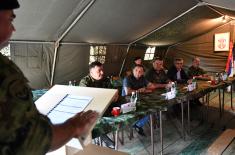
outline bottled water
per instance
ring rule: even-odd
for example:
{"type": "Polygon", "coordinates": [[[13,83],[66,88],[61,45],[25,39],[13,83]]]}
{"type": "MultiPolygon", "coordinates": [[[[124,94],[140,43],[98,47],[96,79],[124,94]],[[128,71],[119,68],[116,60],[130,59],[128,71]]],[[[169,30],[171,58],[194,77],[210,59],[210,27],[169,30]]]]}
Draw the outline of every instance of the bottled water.
{"type": "Polygon", "coordinates": [[[192,80],[193,89],[196,89],[197,84],[196,79],[194,76],[192,80]]]}
{"type": "Polygon", "coordinates": [[[134,103],[135,97],[135,92],[132,92],[132,94],[130,100],[131,103],[134,103]]]}
{"type": "Polygon", "coordinates": [[[73,86],[72,81],[69,81],[69,86],[73,86]]]}

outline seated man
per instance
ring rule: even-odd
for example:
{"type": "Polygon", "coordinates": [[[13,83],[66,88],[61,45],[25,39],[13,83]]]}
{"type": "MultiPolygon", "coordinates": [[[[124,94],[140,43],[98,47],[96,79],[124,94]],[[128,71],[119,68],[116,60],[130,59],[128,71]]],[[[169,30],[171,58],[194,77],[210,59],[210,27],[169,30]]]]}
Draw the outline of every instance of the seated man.
{"type": "Polygon", "coordinates": [[[150,69],[149,69],[145,75],[145,78],[149,81],[155,84],[156,84],[157,89],[158,88],[164,88],[166,87],[168,82],[170,81],[167,76],[165,70],[164,72],[163,64],[163,60],[161,58],[157,57],[156,57],[153,62],[152,65],[154,66],[150,69]]]}
{"type": "Polygon", "coordinates": [[[200,59],[198,57],[194,57],[192,61],[192,65],[190,68],[189,66],[188,73],[189,78],[194,78],[192,77],[203,79],[201,78],[206,78],[208,79],[207,75],[206,77],[206,73],[202,68],[198,67],[200,66],[200,59]]]}
{"type": "MultiPolygon", "coordinates": [[[[142,58],[138,56],[134,58],[133,63],[131,68],[132,68],[136,65],[143,65],[142,62],[143,64],[142,58]]],[[[131,69],[129,70],[127,70],[125,76],[130,76],[132,72],[131,69]]]]}
{"type": "Polygon", "coordinates": [[[97,61],[93,62],[89,65],[89,74],[83,78],[81,80],[79,84],[79,86],[88,87],[105,88],[112,88],[112,86],[110,81],[111,80],[106,77],[104,77],[104,71],[102,63],[101,63],[97,61]]]}
{"type": "MultiPolygon", "coordinates": [[[[151,91],[157,87],[153,84],[147,81],[144,76],[144,67],[141,65],[135,65],[132,70],[132,74],[124,79],[123,84],[123,88],[122,95],[125,96],[127,95],[131,95],[132,92],[136,92],[137,91],[140,93],[148,93],[153,92],[151,91]]],[[[137,122],[134,126],[135,130],[136,129],[140,135],[145,136],[144,132],[142,127],[149,121],[149,116],[146,116],[137,122]]]]}
{"type": "Polygon", "coordinates": [[[168,78],[172,81],[177,81],[177,83],[187,83],[187,82],[189,79],[186,73],[182,67],[183,67],[183,59],[181,58],[176,58],[174,61],[174,66],[173,66],[168,70],[167,74],[168,78]]]}
{"type": "MultiPolygon", "coordinates": [[[[93,62],[89,65],[89,74],[80,80],[79,86],[87,87],[104,88],[112,88],[112,85],[110,79],[106,77],[104,77],[104,73],[103,64],[97,61],[93,62]]],[[[120,107],[120,103],[117,102],[118,98],[118,96],[116,96],[113,103],[110,105],[104,114],[104,116],[110,116],[111,114],[112,108],[117,106],[120,107]]],[[[106,135],[102,135],[101,138],[106,144],[108,147],[113,148],[114,148],[114,142],[106,135]]]]}
{"type": "Polygon", "coordinates": [[[134,92],[138,91],[140,93],[151,93],[154,88],[155,90],[156,86],[156,85],[150,82],[148,82],[144,76],[144,67],[141,65],[135,65],[132,70],[132,74],[124,79],[123,82],[123,87],[122,96],[131,95],[132,92],[134,92]]]}

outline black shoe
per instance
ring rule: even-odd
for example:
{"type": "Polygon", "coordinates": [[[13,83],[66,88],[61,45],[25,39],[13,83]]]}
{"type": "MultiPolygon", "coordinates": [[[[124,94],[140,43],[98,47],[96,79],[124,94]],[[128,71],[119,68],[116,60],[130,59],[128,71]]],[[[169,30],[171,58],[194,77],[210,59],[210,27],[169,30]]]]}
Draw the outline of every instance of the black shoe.
{"type": "Polygon", "coordinates": [[[101,135],[100,137],[102,141],[106,144],[106,146],[112,149],[116,148],[114,146],[114,141],[110,139],[107,135],[101,135]]]}
{"type": "Polygon", "coordinates": [[[144,131],[142,127],[138,127],[136,124],[132,127],[137,131],[138,134],[142,136],[146,136],[146,133],[145,135],[144,131]]]}

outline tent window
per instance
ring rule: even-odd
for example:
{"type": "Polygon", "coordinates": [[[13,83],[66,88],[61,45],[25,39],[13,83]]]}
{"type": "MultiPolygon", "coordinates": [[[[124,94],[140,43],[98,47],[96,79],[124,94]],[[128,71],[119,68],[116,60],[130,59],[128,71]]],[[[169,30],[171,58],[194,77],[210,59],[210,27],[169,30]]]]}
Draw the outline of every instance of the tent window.
{"type": "Polygon", "coordinates": [[[154,57],[155,51],[155,47],[151,47],[147,48],[147,49],[145,53],[144,60],[152,60],[154,57]]]}
{"type": "Polygon", "coordinates": [[[89,65],[91,62],[98,61],[102,63],[105,63],[106,49],[107,49],[106,46],[90,46],[90,54],[89,65]]]}
{"type": "Polygon", "coordinates": [[[5,56],[6,56],[10,59],[11,59],[10,48],[10,44],[4,48],[0,50],[0,54],[1,53],[5,56]]]}

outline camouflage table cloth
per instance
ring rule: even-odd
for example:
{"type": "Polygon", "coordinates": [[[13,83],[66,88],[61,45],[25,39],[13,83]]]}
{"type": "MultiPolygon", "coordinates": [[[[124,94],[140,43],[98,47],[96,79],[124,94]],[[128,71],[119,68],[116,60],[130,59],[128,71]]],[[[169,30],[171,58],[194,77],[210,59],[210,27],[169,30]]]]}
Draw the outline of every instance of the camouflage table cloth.
{"type": "MultiPolygon", "coordinates": [[[[222,89],[226,88],[233,79],[230,79],[230,81],[228,80],[224,82],[220,82],[220,83],[216,85],[212,85],[208,82],[206,81],[202,81],[198,80],[197,83],[197,87],[198,88],[191,92],[187,91],[186,85],[178,85],[177,90],[177,94],[175,98],[167,101],[163,95],[160,95],[166,92],[166,90],[164,89],[158,89],[152,93],[151,94],[147,94],[139,95],[139,99],[137,103],[137,109],[135,112],[131,112],[126,114],[122,114],[116,117],[102,117],[97,123],[93,130],[93,138],[97,137],[102,134],[106,134],[117,130],[125,128],[129,128],[133,124],[142,117],[147,114],[159,111],[167,111],[168,107],[174,105],[172,104],[177,104],[186,102],[189,100],[193,100],[193,99],[202,97],[208,93],[209,93],[217,89],[222,89]]],[[[40,98],[38,97],[47,91],[45,90],[42,90],[38,91],[33,91],[34,99],[40,98]]],[[[127,101],[129,101],[128,97],[127,96],[127,101]]]]}

